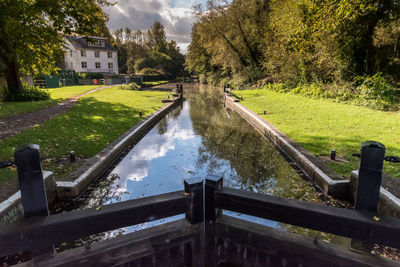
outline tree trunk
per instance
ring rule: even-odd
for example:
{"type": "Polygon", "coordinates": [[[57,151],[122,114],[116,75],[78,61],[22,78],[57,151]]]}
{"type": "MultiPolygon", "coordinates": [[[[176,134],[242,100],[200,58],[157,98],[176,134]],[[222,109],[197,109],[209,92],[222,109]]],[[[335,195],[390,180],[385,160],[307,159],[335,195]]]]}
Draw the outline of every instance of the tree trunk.
{"type": "Polygon", "coordinates": [[[9,94],[14,94],[21,90],[22,88],[22,84],[20,80],[20,77],[17,64],[15,60],[11,60],[7,58],[4,59],[4,60],[6,64],[6,67],[4,71],[8,89],[9,94]]]}

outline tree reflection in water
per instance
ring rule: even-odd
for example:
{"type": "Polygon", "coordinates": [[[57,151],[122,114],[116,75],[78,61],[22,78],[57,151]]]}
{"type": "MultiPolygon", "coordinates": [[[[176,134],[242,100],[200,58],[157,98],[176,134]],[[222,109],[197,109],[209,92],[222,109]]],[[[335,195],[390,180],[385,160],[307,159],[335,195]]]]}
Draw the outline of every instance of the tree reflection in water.
{"type": "MultiPolygon", "coordinates": [[[[195,177],[205,178],[208,174],[223,175],[225,186],[288,198],[337,205],[342,203],[327,199],[297,172],[271,144],[262,138],[258,132],[254,130],[252,126],[235,112],[224,107],[222,90],[203,86],[185,86],[185,102],[177,107],[161,120],[142,140],[126,153],[116,165],[107,173],[111,174],[103,177],[86,192],[75,205],[79,205],[79,208],[96,207],[110,203],[164,193],[183,189],[183,179],[195,177]]],[[[242,218],[310,236],[317,235],[326,240],[334,240],[340,243],[343,239],[309,230],[242,215],[236,214],[242,218]]],[[[107,233],[100,238],[105,238],[118,234],[138,230],[164,222],[163,220],[107,233]]]]}

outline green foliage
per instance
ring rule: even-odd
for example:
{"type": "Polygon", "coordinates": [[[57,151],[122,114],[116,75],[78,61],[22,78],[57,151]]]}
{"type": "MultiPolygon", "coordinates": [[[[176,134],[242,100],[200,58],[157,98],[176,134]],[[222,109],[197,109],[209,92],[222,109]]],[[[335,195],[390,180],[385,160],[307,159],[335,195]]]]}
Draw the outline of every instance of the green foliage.
{"type": "Polygon", "coordinates": [[[7,102],[16,101],[33,101],[46,100],[50,99],[50,94],[44,90],[39,88],[39,87],[34,86],[30,86],[24,85],[21,90],[15,91],[11,90],[7,90],[4,96],[4,101],[9,101],[7,102]]]}
{"type": "Polygon", "coordinates": [[[163,75],[163,73],[156,69],[152,68],[142,68],[140,71],[141,74],[148,75],[163,75]]]}
{"type": "Polygon", "coordinates": [[[81,72],[77,74],[78,76],[79,77],[85,79],[100,79],[104,78],[104,74],[103,73],[87,72],[81,72]]]}
{"type": "Polygon", "coordinates": [[[355,81],[361,84],[357,89],[361,97],[365,100],[367,104],[378,107],[385,110],[390,109],[395,109],[399,107],[400,103],[400,89],[392,85],[383,77],[381,73],[378,73],[370,77],[356,77],[355,81]]]}
{"type": "Polygon", "coordinates": [[[64,54],[62,50],[64,43],[63,35],[67,35],[72,33],[83,34],[94,33],[97,25],[104,24],[105,15],[101,7],[110,4],[105,0],[100,1],[92,0],[85,1],[71,0],[50,1],[40,0],[35,1],[15,0],[4,0],[0,2],[0,23],[1,27],[0,34],[0,71],[5,73],[9,91],[15,90],[19,90],[22,86],[19,80],[19,71],[32,74],[45,73],[50,73],[55,71],[60,60],[64,54]]]}
{"type": "Polygon", "coordinates": [[[139,73],[154,73],[166,75],[173,78],[183,73],[184,56],[180,52],[175,41],[167,42],[164,27],[161,23],[156,21],[147,31],[146,33],[140,32],[142,31],[132,32],[129,28],[115,30],[114,34],[116,37],[116,45],[121,55],[119,62],[122,67],[120,68],[120,72],[139,73]]]}
{"type": "Polygon", "coordinates": [[[322,98],[329,99],[336,102],[345,102],[357,105],[364,106],[379,110],[399,110],[400,106],[400,93],[398,88],[391,85],[382,77],[379,74],[374,77],[360,77],[357,79],[358,87],[356,88],[351,84],[330,84],[304,83],[293,86],[289,84],[280,83],[266,84],[263,88],[282,93],[287,93],[296,94],[312,98],[322,98]]]}
{"type": "Polygon", "coordinates": [[[338,99],[357,99],[358,104],[369,105],[383,109],[389,109],[398,102],[398,93],[394,85],[400,81],[400,5],[394,1],[358,1],[340,0],[336,1],[318,0],[273,0],[269,1],[253,0],[249,1],[239,0],[229,2],[221,0],[207,1],[206,7],[197,7],[197,19],[192,29],[192,41],[188,48],[186,67],[192,73],[201,74],[204,79],[214,84],[222,82],[233,84],[239,89],[264,78],[283,83],[297,93],[313,97],[324,97],[338,99]],[[357,76],[367,77],[368,82],[360,88],[350,85],[357,76]],[[386,80],[377,79],[380,72],[386,80]],[[362,96],[349,96],[349,94],[362,94],[362,96]],[[341,90],[338,85],[345,86],[341,90]]]}
{"type": "Polygon", "coordinates": [[[140,86],[134,82],[132,82],[126,85],[122,85],[118,87],[122,90],[140,90],[141,88],[141,86],[140,86]]]}

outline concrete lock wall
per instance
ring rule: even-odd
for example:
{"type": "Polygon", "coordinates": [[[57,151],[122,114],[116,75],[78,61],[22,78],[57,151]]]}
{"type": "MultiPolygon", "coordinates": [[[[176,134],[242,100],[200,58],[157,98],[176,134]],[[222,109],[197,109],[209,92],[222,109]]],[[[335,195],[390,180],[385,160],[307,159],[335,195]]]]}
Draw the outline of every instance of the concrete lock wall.
{"type": "MultiPolygon", "coordinates": [[[[19,218],[23,217],[24,213],[23,212],[21,196],[20,190],[11,196],[6,200],[0,203],[0,224],[13,223],[19,218]]],[[[47,171],[43,171],[43,179],[45,184],[47,200],[49,205],[50,205],[56,201],[56,183],[54,177],[53,172],[47,171]]]]}
{"type": "MultiPolygon", "coordinates": [[[[226,106],[234,110],[249,122],[265,138],[269,140],[274,144],[300,167],[320,188],[324,193],[342,199],[348,199],[354,203],[358,178],[358,170],[353,171],[350,176],[350,180],[345,180],[335,172],[329,168],[320,160],[284,134],[266,120],[256,114],[237,102],[237,100],[231,97],[227,93],[226,97],[226,106]]],[[[395,196],[381,186],[380,193],[380,199],[378,205],[378,213],[388,216],[400,218],[400,199],[395,196]]]]}
{"type": "MultiPolygon", "coordinates": [[[[74,181],[55,181],[53,173],[48,171],[43,171],[43,178],[45,182],[46,192],[49,206],[57,200],[72,199],[78,197],[87,187],[94,180],[109,167],[109,166],[128,146],[140,140],[145,133],[149,130],[173,108],[183,99],[181,95],[173,100],[175,102],[169,103],[157,111],[143,119],[140,123],[134,126],[110,144],[99,153],[91,158],[83,165],[70,175],[68,178],[74,181]]],[[[18,191],[0,204],[0,223],[4,224],[14,222],[23,216],[23,211],[20,191],[18,191]]]]}
{"type": "Polygon", "coordinates": [[[275,145],[301,168],[303,172],[315,182],[325,194],[331,195],[337,198],[343,199],[347,198],[348,184],[350,180],[345,180],[335,172],[327,167],[322,161],[310,153],[267,121],[242,105],[236,102],[237,101],[228,95],[226,95],[226,106],[234,110],[249,122],[265,138],[272,142],[275,145]]]}
{"type": "Polygon", "coordinates": [[[168,104],[151,115],[147,117],[141,122],[133,127],[122,135],[96,155],[90,159],[67,178],[69,181],[57,181],[57,197],[62,200],[65,199],[72,199],[77,197],[85,190],[87,186],[99,176],[129,145],[140,140],[143,135],[149,130],[173,108],[183,99],[180,96],[179,98],[175,98],[173,102],[168,104]]]}

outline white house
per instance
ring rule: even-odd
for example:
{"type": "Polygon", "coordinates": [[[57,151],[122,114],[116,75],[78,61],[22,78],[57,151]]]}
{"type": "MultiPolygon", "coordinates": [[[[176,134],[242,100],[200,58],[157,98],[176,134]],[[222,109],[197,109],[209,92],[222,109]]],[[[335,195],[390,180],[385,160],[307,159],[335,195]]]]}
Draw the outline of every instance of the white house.
{"type": "Polygon", "coordinates": [[[66,52],[64,59],[65,67],[66,70],[74,70],[77,72],[90,72],[107,73],[118,74],[118,52],[105,38],[99,37],[83,36],[85,37],[72,36],[68,36],[66,41],[67,45],[66,52]]]}

